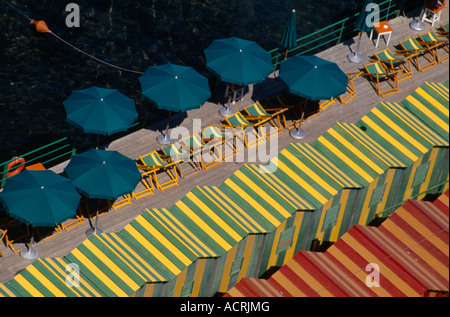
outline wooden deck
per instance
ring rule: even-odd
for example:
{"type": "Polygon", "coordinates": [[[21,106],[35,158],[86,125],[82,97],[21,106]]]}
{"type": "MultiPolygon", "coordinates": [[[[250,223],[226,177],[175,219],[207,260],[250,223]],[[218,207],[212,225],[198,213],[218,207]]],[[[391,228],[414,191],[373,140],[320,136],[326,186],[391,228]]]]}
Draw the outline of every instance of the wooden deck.
{"type": "MultiPolygon", "coordinates": [[[[413,78],[400,82],[400,93],[383,98],[378,97],[374,89],[365,77],[358,78],[355,82],[358,97],[343,105],[338,102],[330,106],[319,115],[305,122],[303,128],[307,135],[301,142],[309,143],[314,141],[337,122],[356,122],[381,101],[400,102],[415,89],[426,81],[445,82],[449,77],[449,63],[436,67],[423,73],[413,70],[413,78]]],[[[219,185],[245,163],[241,162],[226,162],[207,171],[203,171],[185,180],[180,178],[179,186],[174,186],[163,191],[157,190],[154,193],[117,210],[106,213],[99,218],[99,227],[106,232],[112,232],[119,231],[146,208],[169,208],[193,188],[198,185],[219,185]]],[[[108,145],[107,150],[116,150],[129,157],[135,159],[158,148],[156,137],[165,126],[165,121],[138,131],[115,141],[108,145]]],[[[348,61],[347,56],[356,47],[356,43],[350,44],[340,44],[316,55],[320,57],[337,63],[344,72],[355,72],[361,69],[372,54],[385,48],[385,44],[382,39],[377,49],[364,33],[361,41],[360,52],[365,58],[361,64],[353,64],[348,61]]],[[[39,257],[55,257],[64,256],[86,239],[85,231],[90,227],[89,221],[85,220],[83,224],[70,231],[66,231],[46,242],[39,242],[35,246],[39,252],[39,257]]],[[[222,119],[218,112],[224,101],[223,96],[223,86],[219,85],[213,102],[208,102],[200,109],[189,111],[187,115],[183,114],[172,117],[172,122],[179,126],[185,127],[192,131],[193,125],[193,119],[201,119],[201,128],[214,123],[220,127],[222,119]]],[[[236,109],[240,109],[256,101],[275,94],[283,89],[272,74],[264,83],[250,86],[243,100],[232,106],[236,109]]],[[[6,282],[12,278],[29,264],[1,243],[0,250],[4,255],[0,260],[0,282],[6,282]]],[[[418,33],[409,29],[410,18],[400,17],[389,22],[394,30],[389,46],[393,51],[400,41],[418,33]]],[[[295,141],[290,136],[286,129],[278,139],[278,151],[295,141]]],[[[440,20],[442,24],[448,22],[448,10],[444,10],[440,20]]],[[[57,172],[61,172],[68,162],[52,168],[57,172]]],[[[426,29],[423,33],[432,27],[426,23],[426,29]]],[[[417,17],[417,11],[411,15],[417,17]]]]}

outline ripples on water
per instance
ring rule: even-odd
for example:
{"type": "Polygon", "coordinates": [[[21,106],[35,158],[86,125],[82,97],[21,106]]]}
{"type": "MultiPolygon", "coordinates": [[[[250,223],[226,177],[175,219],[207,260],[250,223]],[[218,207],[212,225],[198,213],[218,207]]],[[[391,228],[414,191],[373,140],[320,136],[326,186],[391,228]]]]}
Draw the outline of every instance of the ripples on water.
{"type": "MultiPolygon", "coordinates": [[[[109,0],[81,1],[41,0],[25,1],[16,1],[18,9],[30,18],[44,20],[52,31],[77,47],[115,65],[144,72],[148,66],[161,64],[169,62],[193,67],[206,76],[212,77],[205,69],[203,51],[214,39],[235,36],[258,42],[266,51],[277,47],[285,24],[293,8],[297,11],[297,36],[301,37],[359,10],[363,0],[293,0],[289,1],[257,0],[140,0],[129,1],[109,0]],[[68,28],[65,24],[65,7],[71,1],[81,6],[80,28],[68,28]]],[[[138,75],[119,71],[96,62],[75,51],[50,35],[36,34],[30,26],[28,20],[3,3],[0,10],[0,162],[56,139],[67,136],[77,147],[93,145],[94,137],[67,123],[62,102],[75,90],[96,86],[115,89],[136,100],[137,109],[142,116],[148,104],[141,98],[138,75]]],[[[162,116],[163,114],[150,105],[152,112],[162,116]]]]}

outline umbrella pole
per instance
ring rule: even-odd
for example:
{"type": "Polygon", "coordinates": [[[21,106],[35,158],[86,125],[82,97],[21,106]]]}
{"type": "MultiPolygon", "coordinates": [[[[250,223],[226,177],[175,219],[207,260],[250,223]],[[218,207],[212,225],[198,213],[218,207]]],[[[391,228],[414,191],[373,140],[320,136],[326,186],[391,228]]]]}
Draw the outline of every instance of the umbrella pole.
{"type": "Polygon", "coordinates": [[[303,129],[301,129],[302,123],[303,125],[304,114],[308,100],[306,100],[305,103],[304,108],[302,111],[302,113],[300,121],[298,127],[295,127],[290,130],[290,136],[295,139],[300,140],[298,139],[303,139],[306,135],[303,129]]]}
{"type": "Polygon", "coordinates": [[[33,229],[30,224],[27,230],[29,231],[30,235],[30,243],[26,245],[26,250],[22,250],[20,254],[23,259],[26,260],[35,260],[38,256],[38,251],[34,248],[31,246],[34,244],[34,240],[33,229]]]}
{"type": "Polygon", "coordinates": [[[162,132],[157,138],[157,142],[162,145],[167,145],[172,143],[173,141],[168,133],[169,125],[170,125],[171,115],[172,111],[169,111],[169,117],[166,126],[166,130],[164,134],[162,132]]]}
{"type": "Polygon", "coordinates": [[[360,53],[359,55],[360,43],[362,35],[362,32],[359,32],[359,37],[356,52],[351,52],[353,53],[348,54],[348,56],[347,56],[350,62],[355,63],[359,63],[361,62],[363,58],[362,57],[360,53]]]}
{"type": "Polygon", "coordinates": [[[96,233],[102,233],[103,231],[102,229],[98,228],[98,222],[99,208],[98,203],[99,201],[97,199],[97,209],[96,214],[94,227],[89,228],[86,232],[87,237],[89,237],[93,234],[96,233]]]}
{"type": "MultiPolygon", "coordinates": [[[[413,29],[415,31],[423,31],[425,28],[425,24],[421,21],[420,20],[420,15],[417,20],[414,19],[409,25],[411,29],[413,29]]],[[[422,13],[427,2],[427,0],[425,0],[422,8],[421,13],[422,13]]]]}

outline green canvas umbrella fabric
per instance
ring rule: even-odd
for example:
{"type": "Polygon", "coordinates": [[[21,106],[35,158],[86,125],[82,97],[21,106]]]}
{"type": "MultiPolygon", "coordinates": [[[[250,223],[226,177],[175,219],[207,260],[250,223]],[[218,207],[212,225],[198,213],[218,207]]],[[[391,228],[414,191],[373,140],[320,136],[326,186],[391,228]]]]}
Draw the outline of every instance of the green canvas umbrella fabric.
{"type": "Polygon", "coordinates": [[[135,106],[134,101],[116,90],[101,88],[95,86],[86,89],[73,91],[69,98],[63,102],[67,115],[67,120],[73,124],[82,128],[85,132],[106,135],[110,135],[118,132],[125,131],[129,128],[131,124],[135,122],[138,116],[135,106]]]}
{"type": "Polygon", "coordinates": [[[283,61],[280,66],[279,78],[287,87],[290,93],[300,96],[307,99],[316,100],[327,100],[333,97],[336,97],[346,92],[348,77],[335,63],[327,61],[316,56],[293,56],[287,60],[283,61]]]}
{"type": "Polygon", "coordinates": [[[34,171],[24,170],[24,171],[7,179],[3,192],[0,194],[0,198],[7,212],[13,217],[23,222],[27,225],[38,226],[46,226],[53,227],[74,216],[81,198],[70,179],[59,175],[50,170],[42,171],[34,171]]]}
{"type": "Polygon", "coordinates": [[[242,39],[235,37],[230,38],[214,40],[210,46],[204,50],[206,61],[206,68],[213,73],[224,82],[243,86],[263,82],[273,70],[270,54],[255,42],[242,39]]]}
{"type": "Polygon", "coordinates": [[[355,23],[355,27],[358,31],[363,32],[370,32],[373,27],[373,22],[376,22],[369,19],[370,23],[367,23],[368,17],[368,16],[371,12],[370,8],[371,8],[369,5],[373,4],[373,0],[366,0],[363,7],[362,6],[362,10],[355,23]]]}
{"type": "Polygon", "coordinates": [[[159,109],[177,112],[182,112],[198,108],[211,96],[208,80],[192,68],[186,66],[171,64],[165,64],[163,65],[153,66],[149,67],[143,75],[139,79],[142,90],[142,94],[156,104],[159,109]]]}
{"type": "Polygon", "coordinates": [[[281,39],[280,43],[281,47],[285,49],[289,49],[293,48],[297,46],[296,23],[296,11],[292,9],[291,15],[284,29],[281,39]]]}
{"type": "Polygon", "coordinates": [[[132,192],[141,179],[141,175],[134,161],[116,151],[94,150],[95,149],[73,156],[64,171],[71,180],[77,189],[86,197],[113,200],[121,196],[132,192]]]}

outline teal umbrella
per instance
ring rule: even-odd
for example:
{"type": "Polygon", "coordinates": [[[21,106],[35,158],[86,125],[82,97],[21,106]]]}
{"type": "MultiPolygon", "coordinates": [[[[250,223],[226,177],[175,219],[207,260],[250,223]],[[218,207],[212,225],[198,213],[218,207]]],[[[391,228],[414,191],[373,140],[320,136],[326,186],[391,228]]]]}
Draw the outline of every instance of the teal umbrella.
{"type": "MultiPolygon", "coordinates": [[[[26,170],[7,179],[5,186],[0,195],[0,199],[8,214],[31,227],[42,227],[40,226],[54,227],[59,225],[67,219],[74,217],[81,197],[70,180],[49,170],[41,171],[32,171],[26,170]]],[[[32,247],[33,241],[33,236],[31,236],[31,241],[26,250],[21,251],[21,255],[24,259],[31,260],[37,258],[38,254],[37,250],[32,247]]]]}
{"type": "Polygon", "coordinates": [[[161,134],[158,138],[158,142],[162,144],[170,144],[172,140],[168,134],[168,130],[171,112],[183,112],[201,107],[204,103],[211,95],[208,79],[206,78],[190,67],[172,64],[166,64],[162,65],[149,67],[143,75],[139,79],[141,86],[143,95],[156,104],[159,109],[169,110],[169,119],[167,123],[165,134],[161,134]]]}
{"type": "Polygon", "coordinates": [[[285,49],[285,59],[287,58],[287,54],[289,49],[295,48],[297,45],[296,24],[296,12],[294,8],[291,13],[291,16],[286,25],[283,32],[280,43],[281,47],[285,49]]]}
{"type": "MultiPolygon", "coordinates": [[[[290,93],[300,96],[308,100],[327,100],[333,97],[336,97],[346,92],[348,77],[335,63],[327,61],[316,56],[294,56],[284,61],[280,65],[279,79],[286,85],[290,93]]],[[[291,129],[290,136],[296,139],[300,139],[305,136],[303,130],[300,129],[302,123],[301,119],[299,127],[295,129],[291,129]]],[[[303,112],[302,117],[303,120],[303,112]]]]}
{"type": "Polygon", "coordinates": [[[74,186],[86,197],[113,200],[119,197],[132,192],[141,179],[141,175],[137,168],[135,161],[115,151],[97,150],[93,149],[86,152],[73,156],[64,170],[66,174],[72,181],[74,186]]]}
{"type": "Polygon", "coordinates": [[[204,50],[206,61],[206,67],[224,82],[244,86],[264,81],[273,70],[273,67],[270,54],[255,42],[242,39],[235,37],[230,38],[214,40],[209,47],[204,50]]]}
{"type": "Polygon", "coordinates": [[[373,4],[373,0],[366,0],[358,17],[355,23],[355,29],[359,31],[359,37],[356,51],[349,54],[348,57],[349,60],[354,63],[358,63],[362,61],[362,57],[359,53],[360,44],[361,38],[363,32],[370,32],[373,27],[373,23],[376,22],[368,18],[374,8],[373,4]]]}
{"type": "Polygon", "coordinates": [[[88,133],[94,133],[100,135],[108,135],[127,130],[134,121],[139,117],[135,107],[134,101],[116,90],[101,88],[95,86],[86,89],[73,91],[69,97],[63,102],[67,115],[67,120],[73,124],[78,126],[88,133]]]}

